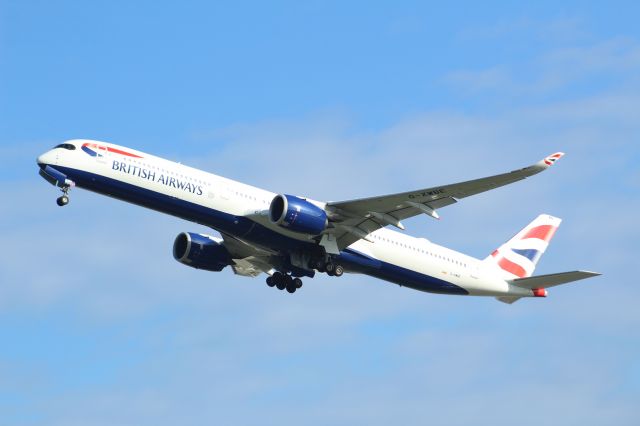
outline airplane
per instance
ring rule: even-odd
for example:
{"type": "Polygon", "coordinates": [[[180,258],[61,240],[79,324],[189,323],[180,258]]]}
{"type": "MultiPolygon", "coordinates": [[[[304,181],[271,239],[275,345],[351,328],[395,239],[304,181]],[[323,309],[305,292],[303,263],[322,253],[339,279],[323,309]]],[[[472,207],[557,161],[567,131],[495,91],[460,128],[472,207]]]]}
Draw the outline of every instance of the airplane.
{"type": "Polygon", "coordinates": [[[547,297],[547,288],[600,275],[599,273],[581,270],[536,276],[532,273],[559,226],[562,219],[543,213],[484,259],[478,259],[436,244],[424,238],[415,238],[388,228],[406,229],[401,221],[419,215],[440,219],[438,211],[467,197],[519,181],[548,169],[565,154],[557,152],[528,167],[484,178],[389,195],[334,202],[317,201],[303,196],[275,193],[115,144],[78,138],[61,143],[38,157],[39,175],[63,192],[56,202],[61,207],[68,204],[70,189],[78,187],[204,225],[218,232],[222,238],[193,232],[182,232],[174,239],[173,256],[178,262],[194,268],[218,272],[230,265],[235,274],[250,277],[266,274],[266,284],[293,294],[302,287],[302,277],[313,278],[317,272],[340,278],[345,273],[365,274],[400,286],[431,293],[455,295],[491,296],[502,302],[512,303],[524,297],[547,297]]]}

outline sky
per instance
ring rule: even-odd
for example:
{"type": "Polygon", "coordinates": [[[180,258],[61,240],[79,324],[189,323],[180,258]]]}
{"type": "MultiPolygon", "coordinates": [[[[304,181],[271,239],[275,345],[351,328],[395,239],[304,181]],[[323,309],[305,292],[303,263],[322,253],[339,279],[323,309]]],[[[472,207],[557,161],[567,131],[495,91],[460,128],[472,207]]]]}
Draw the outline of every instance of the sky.
{"type": "Polygon", "coordinates": [[[640,293],[632,267],[639,257],[640,163],[640,6],[632,1],[447,2],[298,2],[0,1],[0,175],[3,181],[0,219],[0,425],[37,425],[356,424],[633,425],[640,424],[640,315],[636,306],[640,293]],[[542,212],[565,220],[535,272],[542,274],[581,269],[600,271],[604,276],[551,289],[548,297],[506,305],[491,299],[425,294],[359,275],[309,278],[295,296],[266,287],[263,280],[194,270],[172,260],[172,241],[180,231],[216,233],[201,226],[76,189],[67,208],[56,207],[57,191],[37,175],[35,157],[63,140],[88,137],[124,145],[280,193],[293,193],[321,200],[341,200],[416,189],[485,176],[525,166],[559,150],[568,153],[551,170],[520,183],[467,199],[440,211],[441,222],[422,216],[405,223],[408,232],[481,259],[542,212]]]}

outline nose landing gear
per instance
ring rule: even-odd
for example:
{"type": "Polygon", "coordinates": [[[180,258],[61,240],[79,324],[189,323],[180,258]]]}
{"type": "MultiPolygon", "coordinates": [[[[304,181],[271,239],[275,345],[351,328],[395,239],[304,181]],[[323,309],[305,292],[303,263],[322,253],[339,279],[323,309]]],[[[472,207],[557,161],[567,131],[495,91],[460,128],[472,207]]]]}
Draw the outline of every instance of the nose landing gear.
{"type": "Polygon", "coordinates": [[[63,194],[62,196],[58,197],[56,201],[57,205],[61,207],[65,206],[69,203],[70,199],[68,194],[72,186],[73,185],[66,185],[61,187],[61,190],[63,194]]]}
{"type": "Polygon", "coordinates": [[[69,202],[69,198],[66,194],[57,198],[56,203],[57,201],[57,205],[62,207],[63,206],[67,205],[69,202]]]}

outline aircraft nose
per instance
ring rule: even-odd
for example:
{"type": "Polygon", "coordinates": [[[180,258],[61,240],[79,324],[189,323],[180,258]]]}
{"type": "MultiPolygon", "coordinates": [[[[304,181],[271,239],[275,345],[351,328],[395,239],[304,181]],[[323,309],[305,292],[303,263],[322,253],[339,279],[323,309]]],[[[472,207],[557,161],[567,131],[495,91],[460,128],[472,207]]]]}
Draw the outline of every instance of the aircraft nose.
{"type": "Polygon", "coordinates": [[[49,164],[51,164],[52,156],[51,151],[48,151],[44,153],[37,157],[37,164],[41,167],[43,167],[49,164]]]}

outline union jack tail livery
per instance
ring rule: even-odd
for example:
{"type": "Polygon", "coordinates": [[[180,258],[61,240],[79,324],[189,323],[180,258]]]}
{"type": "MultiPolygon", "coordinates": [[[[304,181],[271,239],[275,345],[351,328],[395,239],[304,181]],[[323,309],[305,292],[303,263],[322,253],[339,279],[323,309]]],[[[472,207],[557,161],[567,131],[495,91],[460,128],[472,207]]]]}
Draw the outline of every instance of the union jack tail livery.
{"type": "Polygon", "coordinates": [[[561,219],[545,214],[541,214],[528,225],[507,242],[502,245],[483,261],[486,263],[494,265],[501,275],[506,279],[512,279],[530,277],[533,273],[537,263],[542,255],[544,253],[561,222],[561,219]]]}
{"type": "Polygon", "coordinates": [[[558,160],[565,155],[563,152],[557,152],[545,158],[543,161],[546,166],[550,166],[552,165],[558,160]]]}

